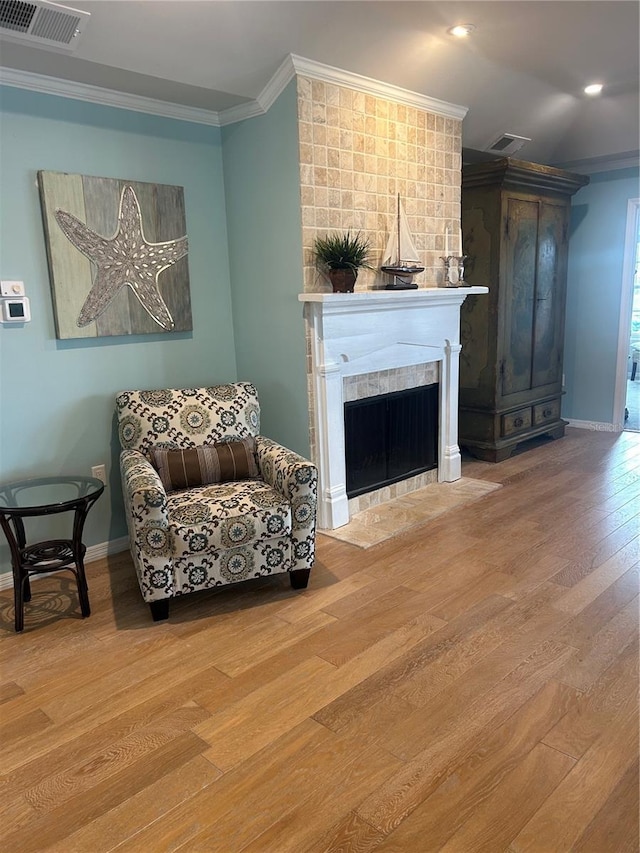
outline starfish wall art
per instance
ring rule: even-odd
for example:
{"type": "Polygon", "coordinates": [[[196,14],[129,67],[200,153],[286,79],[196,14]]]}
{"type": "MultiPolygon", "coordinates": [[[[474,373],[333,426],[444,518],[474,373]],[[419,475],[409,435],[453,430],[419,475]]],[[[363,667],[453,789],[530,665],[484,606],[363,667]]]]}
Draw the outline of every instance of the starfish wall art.
{"type": "Polygon", "coordinates": [[[58,339],[187,331],[192,329],[183,187],[163,185],[42,171],[38,173],[58,339]]]}

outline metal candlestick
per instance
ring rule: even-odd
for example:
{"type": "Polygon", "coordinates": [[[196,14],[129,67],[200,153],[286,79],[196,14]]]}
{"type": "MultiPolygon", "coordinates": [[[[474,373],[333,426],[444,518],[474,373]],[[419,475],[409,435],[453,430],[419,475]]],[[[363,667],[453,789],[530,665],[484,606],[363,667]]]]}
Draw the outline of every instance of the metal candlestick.
{"type": "Polygon", "coordinates": [[[444,283],[439,287],[463,287],[470,286],[464,280],[464,268],[465,262],[468,256],[464,254],[460,256],[449,255],[440,257],[444,264],[444,283]]]}

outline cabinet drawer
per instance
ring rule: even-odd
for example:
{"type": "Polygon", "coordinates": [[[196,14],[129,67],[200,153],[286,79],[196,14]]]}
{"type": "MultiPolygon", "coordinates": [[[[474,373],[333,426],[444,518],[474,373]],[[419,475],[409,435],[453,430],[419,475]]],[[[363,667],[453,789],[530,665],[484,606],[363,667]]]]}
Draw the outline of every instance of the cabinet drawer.
{"type": "Polygon", "coordinates": [[[531,407],[503,415],[502,420],[502,436],[508,436],[522,431],[531,427],[531,407]]]}
{"type": "Polygon", "coordinates": [[[560,400],[552,400],[545,403],[538,404],[533,407],[533,422],[535,426],[544,423],[558,420],[560,415],[560,400]]]}

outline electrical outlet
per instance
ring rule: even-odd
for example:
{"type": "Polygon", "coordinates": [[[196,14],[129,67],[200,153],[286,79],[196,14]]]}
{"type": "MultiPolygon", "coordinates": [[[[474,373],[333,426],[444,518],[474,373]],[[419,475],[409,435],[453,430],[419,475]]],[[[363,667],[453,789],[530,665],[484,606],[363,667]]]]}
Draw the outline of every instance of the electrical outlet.
{"type": "Polygon", "coordinates": [[[92,466],[91,471],[92,477],[93,477],[99,480],[106,485],[106,465],[104,464],[92,466]]]}

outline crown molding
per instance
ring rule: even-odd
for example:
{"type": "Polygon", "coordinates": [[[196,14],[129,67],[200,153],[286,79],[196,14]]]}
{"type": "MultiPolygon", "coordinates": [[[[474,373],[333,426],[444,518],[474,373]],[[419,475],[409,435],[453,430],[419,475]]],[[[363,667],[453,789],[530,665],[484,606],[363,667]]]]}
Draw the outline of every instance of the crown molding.
{"type": "Polygon", "coordinates": [[[265,112],[270,108],[291,81],[296,75],[296,69],[293,61],[293,57],[290,53],[285,59],[259,95],[257,101],[261,105],[265,112]]]}
{"type": "Polygon", "coordinates": [[[562,163],[559,167],[563,169],[586,175],[596,174],[603,172],[614,171],[629,168],[638,168],[640,165],[640,151],[634,150],[620,153],[589,158],[562,163]]]}
{"type": "Polygon", "coordinates": [[[265,114],[295,76],[296,71],[290,54],[281,64],[275,73],[255,100],[222,111],[218,114],[221,126],[234,123],[265,114]]]}
{"type": "Polygon", "coordinates": [[[223,110],[218,113],[218,122],[220,126],[224,126],[236,123],[265,114],[266,110],[259,104],[258,100],[253,100],[248,102],[223,110]]]}
{"type": "Polygon", "coordinates": [[[212,126],[220,126],[219,114],[217,112],[175,104],[142,96],[138,96],[90,85],[4,67],[0,67],[0,84],[92,103],[184,121],[212,126]]]}
{"type": "Polygon", "coordinates": [[[33,91],[189,122],[214,126],[223,126],[265,114],[295,76],[299,75],[345,87],[447,117],[462,120],[468,111],[467,107],[453,104],[348,71],[290,54],[283,62],[256,99],[218,112],[195,108],[94,86],[0,66],[0,84],[26,89],[33,91]]]}
{"type": "Polygon", "coordinates": [[[447,117],[462,120],[468,111],[467,107],[453,104],[380,81],[301,57],[291,53],[280,66],[269,82],[255,100],[220,112],[219,117],[222,126],[265,114],[293,78],[298,75],[345,87],[447,117]]]}
{"type": "Polygon", "coordinates": [[[320,63],[291,54],[290,59],[297,74],[319,80],[350,88],[365,93],[447,117],[462,120],[468,112],[468,107],[447,102],[434,98],[381,81],[320,63]]]}

